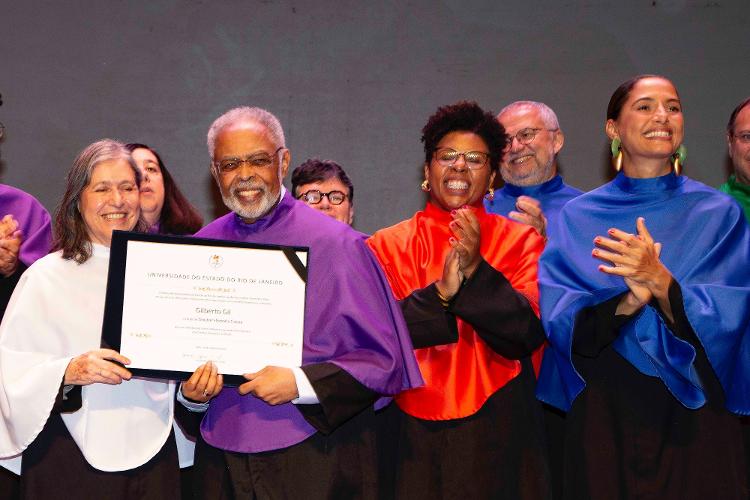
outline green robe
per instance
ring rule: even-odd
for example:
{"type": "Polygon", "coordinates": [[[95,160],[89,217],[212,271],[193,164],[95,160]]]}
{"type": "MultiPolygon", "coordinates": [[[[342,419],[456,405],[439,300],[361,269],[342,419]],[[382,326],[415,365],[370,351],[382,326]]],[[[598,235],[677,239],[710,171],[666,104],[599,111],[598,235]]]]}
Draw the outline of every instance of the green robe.
{"type": "Polygon", "coordinates": [[[737,182],[734,173],[729,178],[727,182],[719,187],[719,190],[730,195],[737,200],[742,207],[746,218],[750,223],[750,185],[742,184],[737,182]]]}

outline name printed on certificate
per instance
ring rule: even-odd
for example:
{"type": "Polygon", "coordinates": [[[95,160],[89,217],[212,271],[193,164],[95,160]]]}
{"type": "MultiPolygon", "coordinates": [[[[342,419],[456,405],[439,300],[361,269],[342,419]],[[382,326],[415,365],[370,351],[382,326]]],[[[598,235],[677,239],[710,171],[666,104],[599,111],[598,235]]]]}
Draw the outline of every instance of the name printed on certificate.
{"type": "MultiPolygon", "coordinates": [[[[291,367],[301,366],[305,296],[305,282],[281,249],[253,248],[165,243],[129,240],[127,244],[127,262],[124,284],[120,352],[132,360],[131,368],[151,369],[192,373],[199,365],[209,360],[216,363],[221,374],[238,375],[256,371],[268,365],[291,367]]],[[[307,265],[307,251],[296,251],[295,255],[303,267],[307,265]]]]}

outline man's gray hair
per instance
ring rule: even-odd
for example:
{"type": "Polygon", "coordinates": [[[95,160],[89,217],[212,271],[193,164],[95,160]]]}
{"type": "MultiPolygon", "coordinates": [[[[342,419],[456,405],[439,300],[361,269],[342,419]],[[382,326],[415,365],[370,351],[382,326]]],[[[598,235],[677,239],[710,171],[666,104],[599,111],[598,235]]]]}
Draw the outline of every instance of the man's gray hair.
{"type": "Polygon", "coordinates": [[[498,119],[503,113],[511,111],[519,107],[534,107],[539,113],[547,128],[557,130],[560,128],[558,119],[554,111],[544,103],[535,101],[516,101],[506,106],[497,114],[498,119]]]}
{"type": "Polygon", "coordinates": [[[224,128],[235,124],[247,122],[257,123],[263,125],[269,133],[271,139],[277,147],[285,147],[285,142],[284,133],[280,123],[277,117],[268,111],[257,107],[237,107],[228,111],[216,119],[210,127],[207,136],[207,144],[209,155],[213,160],[216,137],[224,128]]]}

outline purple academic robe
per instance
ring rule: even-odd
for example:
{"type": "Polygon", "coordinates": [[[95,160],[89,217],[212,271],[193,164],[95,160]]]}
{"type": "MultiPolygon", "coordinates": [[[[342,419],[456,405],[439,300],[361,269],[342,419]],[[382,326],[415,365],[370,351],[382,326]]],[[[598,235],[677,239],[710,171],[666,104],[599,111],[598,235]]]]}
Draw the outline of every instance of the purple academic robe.
{"type": "Polygon", "coordinates": [[[0,218],[8,214],[12,214],[19,224],[19,229],[23,231],[23,239],[20,251],[20,260],[27,266],[49,253],[51,242],[51,229],[49,213],[34,197],[16,188],[0,183],[0,218]]]}
{"type": "MultiPolygon", "coordinates": [[[[307,293],[304,329],[303,366],[312,363],[329,362],[344,370],[365,387],[380,395],[393,395],[405,389],[421,385],[422,381],[413,353],[412,345],[400,309],[378,264],[366,245],[364,235],[292,198],[287,191],[276,207],[266,216],[251,224],[246,223],[234,213],[223,216],[200,230],[195,236],[245,242],[309,247],[307,293]]],[[[218,448],[235,452],[252,453],[287,448],[304,440],[316,432],[292,403],[273,406],[256,397],[240,395],[235,387],[228,387],[213,399],[201,425],[201,431],[206,442],[218,448]]]]}

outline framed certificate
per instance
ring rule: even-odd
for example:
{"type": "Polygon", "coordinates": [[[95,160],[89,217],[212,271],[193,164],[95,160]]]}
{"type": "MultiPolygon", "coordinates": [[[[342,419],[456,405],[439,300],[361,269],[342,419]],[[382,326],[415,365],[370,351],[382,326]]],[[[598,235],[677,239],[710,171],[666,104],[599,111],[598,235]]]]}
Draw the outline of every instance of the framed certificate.
{"type": "Polygon", "coordinates": [[[256,371],[268,365],[291,367],[301,366],[307,272],[308,248],[252,244],[240,242],[113,231],[101,346],[117,350],[132,361],[127,367],[136,376],[185,380],[205,361],[213,361],[224,376],[225,384],[245,383],[242,374],[256,371]]]}

